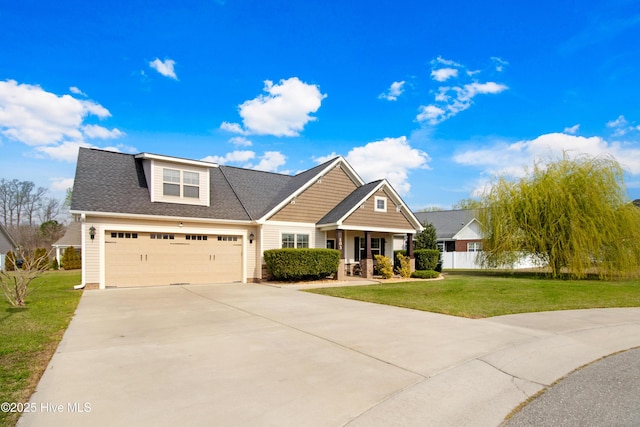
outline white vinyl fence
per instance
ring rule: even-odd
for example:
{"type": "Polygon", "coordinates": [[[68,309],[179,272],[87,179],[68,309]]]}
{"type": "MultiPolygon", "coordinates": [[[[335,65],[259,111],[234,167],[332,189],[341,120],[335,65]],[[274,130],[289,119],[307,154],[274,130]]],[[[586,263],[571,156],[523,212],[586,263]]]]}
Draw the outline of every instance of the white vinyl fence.
{"type": "MultiPolygon", "coordinates": [[[[482,253],[478,252],[441,252],[442,265],[442,269],[478,269],[482,268],[478,260],[478,256],[482,253]]],[[[505,266],[504,268],[520,269],[541,267],[535,260],[534,260],[527,256],[523,256],[518,263],[511,266],[505,266]]]]}

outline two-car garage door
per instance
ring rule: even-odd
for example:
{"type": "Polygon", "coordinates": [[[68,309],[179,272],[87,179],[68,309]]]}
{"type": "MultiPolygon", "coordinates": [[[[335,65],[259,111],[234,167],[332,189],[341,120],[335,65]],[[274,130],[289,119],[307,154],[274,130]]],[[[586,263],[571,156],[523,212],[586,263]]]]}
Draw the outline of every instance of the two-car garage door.
{"type": "Polygon", "coordinates": [[[153,286],[157,285],[226,283],[242,281],[242,236],[162,233],[154,233],[107,231],[105,237],[105,286],[153,286]]]}

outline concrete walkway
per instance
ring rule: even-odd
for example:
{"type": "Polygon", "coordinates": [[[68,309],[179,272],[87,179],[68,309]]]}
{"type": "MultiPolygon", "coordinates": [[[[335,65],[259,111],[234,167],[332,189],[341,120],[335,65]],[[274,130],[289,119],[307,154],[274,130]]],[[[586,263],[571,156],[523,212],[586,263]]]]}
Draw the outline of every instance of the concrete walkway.
{"type": "Polygon", "coordinates": [[[583,310],[526,314],[474,320],[328,297],[283,287],[237,285],[181,286],[93,291],[84,293],[75,316],[31,400],[34,412],[23,414],[19,426],[121,426],[126,425],[309,426],[498,426],[514,407],[574,369],[606,355],[640,345],[640,308],[583,310]]]}

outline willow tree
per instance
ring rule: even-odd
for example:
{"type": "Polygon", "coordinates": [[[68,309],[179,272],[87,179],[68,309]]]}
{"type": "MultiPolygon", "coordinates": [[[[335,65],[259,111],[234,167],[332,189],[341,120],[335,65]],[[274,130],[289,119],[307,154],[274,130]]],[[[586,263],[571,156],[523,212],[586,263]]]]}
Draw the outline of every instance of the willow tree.
{"type": "Polygon", "coordinates": [[[640,210],[628,200],[624,183],[624,173],[619,163],[609,157],[595,157],[583,156],[571,160],[566,154],[559,160],[548,164],[536,163],[526,177],[516,181],[500,178],[483,198],[483,209],[477,213],[484,228],[483,261],[485,266],[494,267],[512,264],[525,254],[549,266],[554,277],[564,272],[575,278],[582,278],[593,272],[604,278],[639,275],[640,267],[640,210]]]}

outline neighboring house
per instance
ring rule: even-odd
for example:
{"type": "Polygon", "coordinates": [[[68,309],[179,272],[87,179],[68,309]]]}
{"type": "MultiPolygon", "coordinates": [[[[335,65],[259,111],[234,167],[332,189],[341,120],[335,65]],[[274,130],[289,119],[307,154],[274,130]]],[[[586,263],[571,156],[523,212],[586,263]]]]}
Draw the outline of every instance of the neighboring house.
{"type": "Polygon", "coordinates": [[[164,285],[184,283],[217,283],[261,281],[265,277],[263,251],[276,248],[334,248],[342,251],[338,278],[344,277],[349,266],[356,262],[363,264],[363,276],[372,275],[374,255],[378,253],[392,256],[395,242],[412,239],[414,234],[422,229],[418,220],[386,180],[364,183],[344,158],[338,157],[294,176],[278,174],[147,153],[134,155],[83,148],[79,151],[71,208],[71,212],[81,224],[83,285],[94,287],[164,285]]]}
{"type": "Polygon", "coordinates": [[[15,241],[4,226],[0,224],[0,271],[4,271],[6,263],[6,256],[8,252],[16,252],[18,247],[17,243],[15,241]]]}
{"type": "Polygon", "coordinates": [[[64,236],[54,243],[52,245],[56,252],[55,256],[59,266],[65,250],[69,247],[73,247],[75,251],[81,253],[82,249],[82,225],[80,222],[72,221],[67,227],[64,236]]]}
{"type": "Polygon", "coordinates": [[[436,230],[438,249],[442,252],[442,269],[463,268],[468,269],[479,268],[477,261],[478,252],[482,251],[482,237],[481,226],[471,209],[456,210],[425,212],[419,212],[414,214],[423,225],[425,222],[433,224],[436,230]]]}

